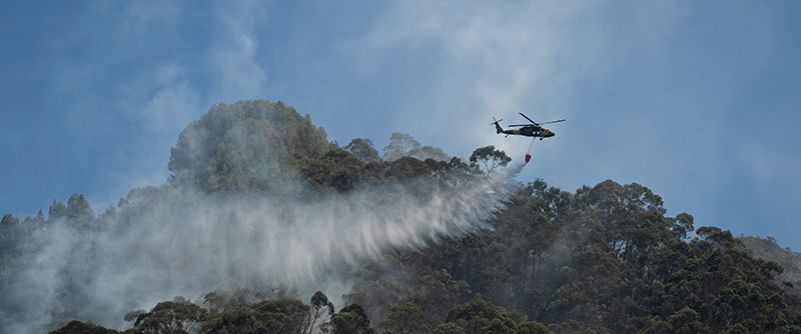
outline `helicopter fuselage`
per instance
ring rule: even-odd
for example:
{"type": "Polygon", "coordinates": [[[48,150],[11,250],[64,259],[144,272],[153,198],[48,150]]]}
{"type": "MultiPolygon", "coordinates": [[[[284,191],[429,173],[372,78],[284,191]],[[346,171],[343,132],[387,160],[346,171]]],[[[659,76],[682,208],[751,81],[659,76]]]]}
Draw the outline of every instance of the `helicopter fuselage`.
{"type": "Polygon", "coordinates": [[[499,133],[503,133],[507,135],[518,135],[532,137],[547,138],[555,136],[555,133],[546,128],[539,126],[526,126],[518,129],[504,129],[497,132],[499,133]]]}
{"type": "Polygon", "coordinates": [[[563,119],[541,123],[537,123],[522,113],[518,113],[532,123],[526,124],[521,124],[509,125],[510,128],[519,127],[515,129],[503,129],[499,123],[503,120],[498,120],[494,118],[492,123],[495,127],[498,134],[512,135],[516,135],[532,137],[543,139],[555,136],[555,133],[546,128],[541,125],[566,121],[563,119]]]}

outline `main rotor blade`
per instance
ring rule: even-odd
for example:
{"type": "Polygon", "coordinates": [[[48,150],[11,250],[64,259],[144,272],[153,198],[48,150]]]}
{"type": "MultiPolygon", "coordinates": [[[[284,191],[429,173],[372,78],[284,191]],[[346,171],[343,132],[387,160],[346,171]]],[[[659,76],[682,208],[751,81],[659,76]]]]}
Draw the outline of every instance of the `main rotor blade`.
{"type": "Polygon", "coordinates": [[[508,127],[520,127],[529,126],[533,126],[536,124],[516,124],[514,125],[508,125],[508,127]]]}
{"type": "Polygon", "coordinates": [[[540,123],[541,124],[549,124],[561,122],[567,121],[565,119],[562,119],[558,120],[552,121],[540,123]]]}
{"type": "Polygon", "coordinates": [[[539,125],[540,124],[536,122],[531,119],[522,113],[518,113],[522,116],[531,122],[535,125],[539,125]]]}

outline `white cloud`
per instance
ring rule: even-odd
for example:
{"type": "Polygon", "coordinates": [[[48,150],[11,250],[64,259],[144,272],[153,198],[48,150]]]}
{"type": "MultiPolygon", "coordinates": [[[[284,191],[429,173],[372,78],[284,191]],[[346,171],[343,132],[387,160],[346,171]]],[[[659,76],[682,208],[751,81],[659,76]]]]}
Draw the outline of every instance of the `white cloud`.
{"type": "MultiPolygon", "coordinates": [[[[139,132],[131,133],[130,141],[104,162],[112,167],[104,171],[118,182],[100,198],[92,198],[96,206],[101,208],[113,204],[132,187],[162,183],[168,174],[167,165],[170,149],[174,144],[180,130],[215,103],[260,98],[265,95],[266,77],[265,70],[256,60],[258,46],[254,33],[255,22],[264,14],[252,1],[216,7],[208,25],[215,27],[207,38],[209,42],[198,49],[184,50],[180,48],[173,53],[165,53],[156,64],[145,68],[139,74],[116,83],[121,99],[115,107],[123,112],[139,132]]],[[[165,45],[131,45],[132,48],[150,49],[185,43],[190,36],[181,23],[194,4],[135,2],[126,7],[120,18],[121,24],[113,31],[114,39],[125,41],[159,41],[165,45]]]]}
{"type": "Polygon", "coordinates": [[[219,81],[211,85],[218,90],[212,93],[210,98],[232,102],[243,99],[253,99],[265,96],[266,78],[265,70],[258,62],[256,57],[259,46],[256,42],[254,27],[257,19],[265,19],[266,13],[254,2],[248,1],[234,5],[228,3],[224,6],[219,8],[220,35],[214,37],[213,46],[209,48],[209,52],[206,61],[213,69],[215,76],[219,81]]]}
{"type": "MultiPolygon", "coordinates": [[[[514,115],[518,112],[527,112],[540,120],[557,114],[545,108],[553,86],[553,62],[563,44],[561,24],[580,10],[576,5],[562,5],[546,2],[494,3],[481,3],[408,1],[394,4],[377,20],[378,25],[359,42],[360,47],[374,48],[370,55],[400,45],[436,45],[437,50],[418,50],[436,55],[440,51],[445,60],[435,89],[436,101],[424,101],[433,105],[417,105],[417,110],[431,110],[429,126],[436,127],[456,121],[460,128],[471,131],[452,131],[451,146],[456,142],[475,143],[477,130],[480,142],[505,146],[489,125],[492,116],[514,115]]],[[[407,122],[419,122],[414,117],[407,122]]],[[[402,127],[412,127],[405,123],[402,127]]]]}
{"type": "MultiPolygon", "coordinates": [[[[370,71],[389,70],[384,65],[401,60],[404,54],[416,52],[429,55],[430,60],[438,64],[436,73],[418,73],[422,76],[435,76],[431,99],[416,100],[408,109],[422,111],[416,115],[407,115],[399,120],[399,129],[415,129],[415,135],[425,142],[435,142],[454,154],[468,154],[475,146],[491,144],[506,150],[513,158],[521,158],[529,145],[528,139],[498,136],[490,125],[491,117],[505,118],[504,125],[525,121],[516,113],[522,112],[537,120],[546,121],[565,117],[571,122],[552,126],[558,135],[555,141],[563,142],[570,128],[578,126],[581,119],[599,119],[603,113],[613,114],[603,110],[575,110],[576,87],[590,80],[602,82],[637,56],[654,54],[673,28],[678,11],[673,5],[656,2],[644,2],[629,6],[603,2],[560,2],[546,1],[508,2],[403,1],[394,3],[377,19],[375,27],[353,42],[352,49],[364,49],[360,61],[370,71]],[[610,19],[610,15],[620,16],[618,20],[610,19]],[[427,122],[420,122],[422,114],[427,122]]],[[[560,154],[551,142],[533,144],[539,155],[560,154]]],[[[617,120],[615,125],[619,128],[625,120],[617,120]]]]}

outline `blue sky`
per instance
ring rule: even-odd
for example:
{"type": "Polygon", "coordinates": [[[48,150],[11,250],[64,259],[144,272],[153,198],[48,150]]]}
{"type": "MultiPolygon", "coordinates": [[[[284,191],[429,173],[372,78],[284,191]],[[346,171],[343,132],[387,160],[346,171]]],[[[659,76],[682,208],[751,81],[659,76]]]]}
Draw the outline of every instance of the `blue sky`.
{"type": "Polygon", "coordinates": [[[0,3],[3,51],[0,55],[0,147],[0,211],[24,216],[46,208],[53,199],[65,200],[72,193],[84,193],[97,209],[112,205],[132,187],[163,182],[167,175],[166,161],[179,131],[215,103],[257,98],[286,101],[327,129],[331,139],[343,144],[356,137],[369,137],[382,148],[392,131],[408,132],[426,144],[440,146],[452,155],[466,157],[476,147],[492,144],[504,149],[514,158],[522,158],[529,140],[496,136],[488,122],[495,116],[517,124],[519,111],[539,120],[569,119],[552,127],[558,136],[534,144],[534,161],[519,177],[522,182],[539,177],[568,191],[608,179],[642,183],[662,196],[670,213],[688,212],[696,216],[696,225],[717,225],[739,234],[775,237],[781,244],[801,251],[801,136],[796,132],[801,123],[801,1],[520,1],[492,2],[418,1],[285,1],[250,2],[134,1],[41,2],[0,3]]]}

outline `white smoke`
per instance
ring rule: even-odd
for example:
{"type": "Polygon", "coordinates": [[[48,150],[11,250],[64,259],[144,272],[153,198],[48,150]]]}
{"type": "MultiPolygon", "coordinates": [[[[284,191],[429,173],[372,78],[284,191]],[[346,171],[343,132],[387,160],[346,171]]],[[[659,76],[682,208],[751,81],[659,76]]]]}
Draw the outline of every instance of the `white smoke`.
{"type": "Polygon", "coordinates": [[[446,238],[457,237],[489,227],[486,222],[502,207],[514,184],[511,178],[523,165],[517,165],[504,172],[486,176],[465,178],[446,174],[437,176],[438,182],[430,182],[431,178],[386,183],[355,190],[345,194],[333,192],[297,200],[295,196],[280,197],[255,194],[208,194],[186,185],[169,184],[133,191],[119,208],[100,216],[88,228],[57,222],[34,236],[37,252],[18,268],[17,275],[3,293],[4,316],[0,317],[0,332],[31,333],[61,325],[64,320],[52,316],[62,314],[116,328],[124,328],[123,314],[134,309],[149,309],[158,302],[181,296],[196,300],[209,292],[241,289],[264,290],[275,286],[289,289],[305,297],[319,289],[337,297],[336,293],[347,293],[351,286],[345,274],[361,261],[378,258],[390,250],[421,248],[446,238]]]}

